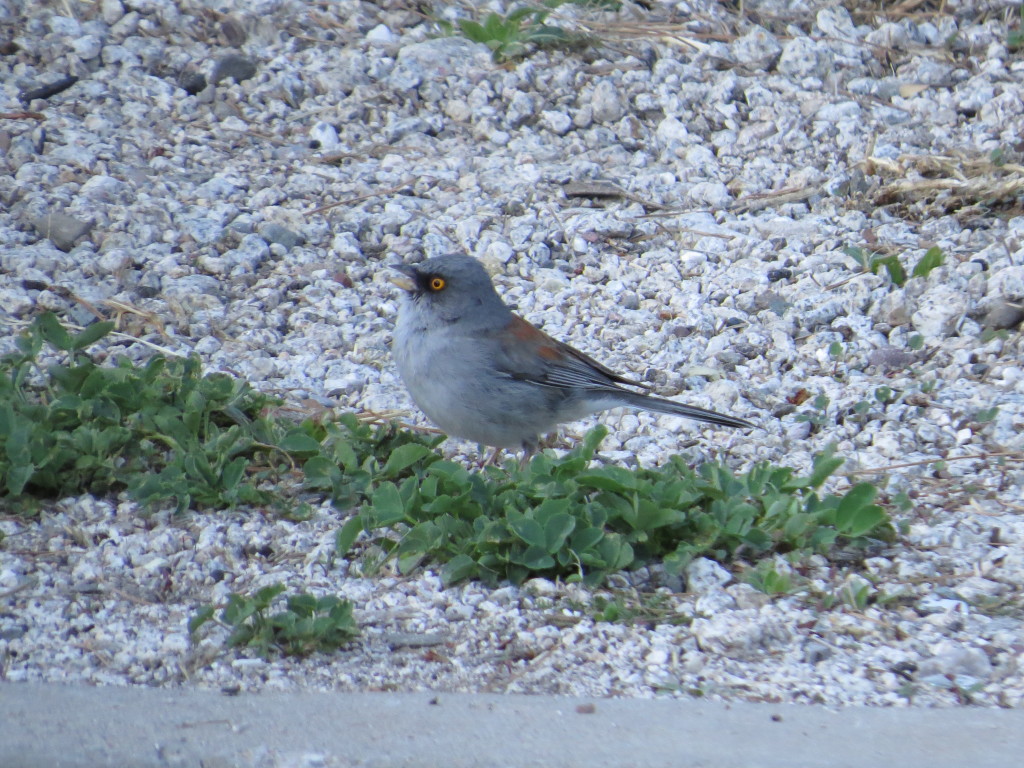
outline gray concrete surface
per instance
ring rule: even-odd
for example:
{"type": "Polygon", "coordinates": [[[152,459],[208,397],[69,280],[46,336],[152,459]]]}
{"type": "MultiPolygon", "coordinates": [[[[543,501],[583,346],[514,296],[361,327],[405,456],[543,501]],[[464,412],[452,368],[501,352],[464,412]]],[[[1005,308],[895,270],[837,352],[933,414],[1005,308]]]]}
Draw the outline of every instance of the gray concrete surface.
{"type": "Polygon", "coordinates": [[[396,694],[268,693],[227,696],[214,691],[184,689],[98,688],[0,682],[0,767],[11,768],[193,767],[364,766],[371,768],[442,766],[452,768],[475,766],[612,767],[793,768],[821,766],[831,768],[953,768],[1011,768],[1024,762],[1024,712],[961,708],[944,710],[851,708],[838,711],[795,705],[719,704],[697,701],[653,700],[584,700],[564,698],[457,694],[396,694]]]}

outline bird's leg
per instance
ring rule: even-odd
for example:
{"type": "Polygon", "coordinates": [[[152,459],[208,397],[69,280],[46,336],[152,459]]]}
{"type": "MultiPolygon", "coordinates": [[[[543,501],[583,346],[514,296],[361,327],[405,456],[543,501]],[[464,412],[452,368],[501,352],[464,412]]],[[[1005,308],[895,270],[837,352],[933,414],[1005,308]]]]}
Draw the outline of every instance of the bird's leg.
{"type": "Polygon", "coordinates": [[[495,447],[489,456],[481,466],[484,467],[490,466],[495,464],[498,457],[502,451],[502,447],[495,447]]]}
{"type": "Polygon", "coordinates": [[[532,456],[536,453],[538,445],[536,440],[524,440],[522,445],[523,449],[523,455],[520,461],[520,470],[522,471],[526,469],[532,456]]]}

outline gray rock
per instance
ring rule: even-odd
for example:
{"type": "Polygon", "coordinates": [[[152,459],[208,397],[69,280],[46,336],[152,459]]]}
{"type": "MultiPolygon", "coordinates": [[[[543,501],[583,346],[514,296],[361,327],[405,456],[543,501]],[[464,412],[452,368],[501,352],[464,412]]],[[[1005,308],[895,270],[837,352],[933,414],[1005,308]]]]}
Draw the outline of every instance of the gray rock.
{"type": "Polygon", "coordinates": [[[540,124],[556,135],[562,136],[569,132],[573,126],[572,118],[564,112],[552,110],[546,110],[541,113],[540,124]]]}
{"type": "Polygon", "coordinates": [[[375,45],[389,46],[398,43],[400,38],[384,24],[379,24],[368,32],[365,37],[366,41],[375,45]]]}
{"type": "Polygon", "coordinates": [[[620,294],[620,306],[627,310],[636,310],[640,308],[640,300],[638,295],[635,292],[627,291],[620,294]]]}
{"type": "Polygon", "coordinates": [[[960,676],[968,676],[981,680],[987,681],[992,673],[992,663],[982,650],[977,648],[964,647],[953,643],[947,643],[936,655],[921,662],[917,673],[920,678],[939,676],[946,678],[960,676]]]}
{"type": "Polygon", "coordinates": [[[916,310],[911,314],[911,321],[915,329],[927,339],[934,339],[947,336],[952,333],[957,323],[968,309],[968,298],[964,291],[947,285],[939,284],[933,286],[918,298],[916,310]]]}
{"type": "Polygon", "coordinates": [[[259,235],[268,243],[276,243],[288,248],[293,248],[303,244],[306,240],[302,235],[294,232],[281,225],[274,223],[269,223],[259,227],[259,235]]]}
{"type": "Polygon", "coordinates": [[[896,289],[884,295],[879,301],[872,312],[873,316],[892,327],[907,325],[911,319],[911,307],[908,303],[908,298],[902,289],[896,289]]]}
{"type": "Polygon", "coordinates": [[[858,31],[848,10],[841,6],[831,6],[819,10],[815,18],[815,26],[820,34],[815,36],[829,38],[833,52],[841,59],[845,59],[851,63],[859,63],[863,56],[872,55],[870,50],[859,44],[859,40],[863,36],[858,31]],[[843,41],[857,41],[847,43],[843,41]]]}
{"type": "MultiPolygon", "coordinates": [[[[360,260],[364,257],[358,240],[354,234],[350,232],[340,232],[336,234],[331,242],[331,250],[343,259],[351,259],[360,260]]],[[[442,253],[450,253],[452,250],[446,250],[442,253]]]]}
{"type": "Polygon", "coordinates": [[[1015,328],[1024,322],[1024,304],[1001,301],[989,310],[984,319],[984,324],[987,329],[994,330],[1007,330],[1015,328]]]}
{"type": "Polygon", "coordinates": [[[625,113],[626,106],[618,87],[612,79],[608,78],[599,81],[593,91],[590,104],[594,122],[609,124],[614,123],[621,119],[625,113]]]}
{"type": "Polygon", "coordinates": [[[160,291],[164,298],[178,304],[190,312],[221,310],[223,306],[221,295],[221,283],[217,278],[209,275],[188,275],[176,278],[164,277],[161,281],[160,291]]]}
{"type": "Polygon", "coordinates": [[[899,22],[886,22],[870,32],[864,38],[866,43],[883,48],[887,48],[899,51],[906,51],[915,43],[912,26],[908,21],[904,20],[899,22]]]}
{"type": "Polygon", "coordinates": [[[388,125],[385,132],[386,140],[392,144],[397,142],[409,135],[419,133],[427,135],[434,133],[432,125],[425,119],[418,117],[412,117],[398,120],[388,125]]]}
{"type": "Polygon", "coordinates": [[[128,185],[116,178],[101,173],[89,179],[79,190],[80,195],[104,202],[114,202],[123,194],[128,191],[128,185]]]}
{"type": "Polygon", "coordinates": [[[81,25],[78,20],[69,16],[63,16],[54,14],[48,19],[47,25],[54,34],[63,37],[76,37],[82,34],[81,25]]]}
{"type": "Polygon", "coordinates": [[[185,67],[179,74],[177,81],[178,86],[191,95],[196,95],[205,89],[208,84],[205,75],[195,67],[190,65],[185,67]]]}
{"type": "Polygon", "coordinates": [[[533,117],[535,110],[535,104],[533,99],[527,94],[521,91],[516,91],[509,103],[505,113],[505,117],[506,125],[512,128],[518,128],[524,124],[533,117]]]}
{"type": "Polygon", "coordinates": [[[718,563],[707,558],[696,558],[686,567],[686,587],[688,591],[702,593],[722,588],[733,579],[732,574],[718,563]]]}
{"type": "Polygon", "coordinates": [[[316,143],[320,149],[330,150],[338,147],[341,143],[336,128],[332,125],[324,121],[317,121],[310,129],[309,133],[310,139],[316,143]]]}
{"type": "Polygon", "coordinates": [[[782,49],[775,37],[769,32],[760,26],[756,26],[750,31],[737,39],[730,45],[730,51],[734,60],[741,65],[755,69],[769,69],[771,65],[779,55],[782,49]]]}
{"type": "Polygon", "coordinates": [[[426,80],[442,80],[451,76],[469,78],[472,72],[493,66],[489,49],[482,44],[474,43],[464,38],[452,36],[434,39],[404,47],[399,51],[394,69],[387,78],[389,85],[399,91],[414,89],[426,80]]]}
{"type": "Polygon", "coordinates": [[[124,5],[118,0],[101,0],[100,7],[102,19],[109,25],[113,25],[120,21],[125,15],[124,5]]]}
{"type": "MultiPolygon", "coordinates": [[[[269,244],[263,235],[261,229],[261,235],[245,235],[239,247],[225,252],[222,258],[225,269],[233,274],[238,273],[252,273],[266,260],[271,256],[272,248],[284,248],[280,243],[269,244]]],[[[278,226],[272,224],[268,227],[278,226]]],[[[288,249],[284,249],[285,254],[288,249]]]]}
{"type": "Polygon", "coordinates": [[[832,57],[827,45],[804,37],[795,37],[784,46],[777,67],[778,73],[791,77],[812,77],[821,78],[830,70],[832,63],[832,57]]]}
{"type": "Polygon", "coordinates": [[[214,65],[210,77],[211,84],[216,85],[227,79],[233,79],[236,83],[240,83],[253,77],[257,71],[256,63],[251,59],[240,54],[230,53],[219,58],[214,65]]]}
{"type": "Polygon", "coordinates": [[[96,35],[84,35],[71,41],[71,45],[72,49],[78,57],[84,61],[95,59],[100,53],[103,44],[101,38],[96,35]]]}
{"type": "Polygon", "coordinates": [[[834,651],[828,646],[822,643],[814,641],[808,641],[804,647],[804,659],[806,663],[813,665],[817,664],[830,658],[834,655],[834,651]]]}
{"type": "Polygon", "coordinates": [[[911,365],[917,360],[917,356],[892,346],[887,346],[870,351],[872,352],[868,356],[868,363],[887,371],[907,369],[911,365]]]}
{"type": "Polygon", "coordinates": [[[987,282],[986,288],[988,297],[992,299],[1002,299],[1015,302],[1024,301],[1024,266],[1016,265],[1005,267],[995,271],[987,282]]]}
{"type": "Polygon", "coordinates": [[[211,244],[220,240],[224,233],[224,228],[221,222],[213,218],[198,217],[186,219],[180,223],[181,230],[199,244],[211,244]]]}
{"type": "Polygon", "coordinates": [[[31,218],[29,223],[41,237],[46,238],[58,248],[64,251],[70,251],[78,240],[90,232],[94,226],[94,222],[90,220],[83,220],[67,215],[59,213],[51,213],[46,215],[31,218]]]}

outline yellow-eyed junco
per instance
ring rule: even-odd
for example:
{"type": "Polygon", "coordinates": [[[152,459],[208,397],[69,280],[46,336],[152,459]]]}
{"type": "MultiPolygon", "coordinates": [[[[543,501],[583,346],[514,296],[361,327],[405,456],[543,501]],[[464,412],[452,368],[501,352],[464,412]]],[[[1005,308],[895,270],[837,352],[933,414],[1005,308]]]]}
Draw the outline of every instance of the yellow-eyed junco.
{"type": "Polygon", "coordinates": [[[754,427],[748,421],[626,389],[622,385],[649,388],[618,374],[578,350],[547,335],[511,311],[499,297],[485,269],[477,260],[461,254],[432,258],[417,265],[395,265],[391,281],[408,292],[401,306],[394,334],[393,351],[400,374],[417,406],[445,433],[495,448],[525,449],[524,461],[536,450],[539,438],[563,422],[576,420],[596,412],[622,406],[681,416],[728,427],[754,427]]]}

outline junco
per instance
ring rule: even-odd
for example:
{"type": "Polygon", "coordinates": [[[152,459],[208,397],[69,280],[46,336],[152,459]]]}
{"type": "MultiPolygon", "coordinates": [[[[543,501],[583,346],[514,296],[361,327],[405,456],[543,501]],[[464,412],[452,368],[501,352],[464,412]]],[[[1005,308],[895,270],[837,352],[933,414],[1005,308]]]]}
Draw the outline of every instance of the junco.
{"type": "Polygon", "coordinates": [[[539,437],[561,423],[576,420],[596,412],[622,406],[682,416],[727,427],[754,427],[747,421],[626,389],[621,384],[645,389],[645,385],[619,375],[582,352],[547,335],[511,311],[499,297],[485,269],[477,260],[460,254],[432,258],[417,265],[397,265],[391,281],[407,292],[398,316],[392,345],[398,369],[415,403],[446,434],[497,448],[492,460],[501,448],[525,449],[524,462],[537,448],[539,437]]]}

